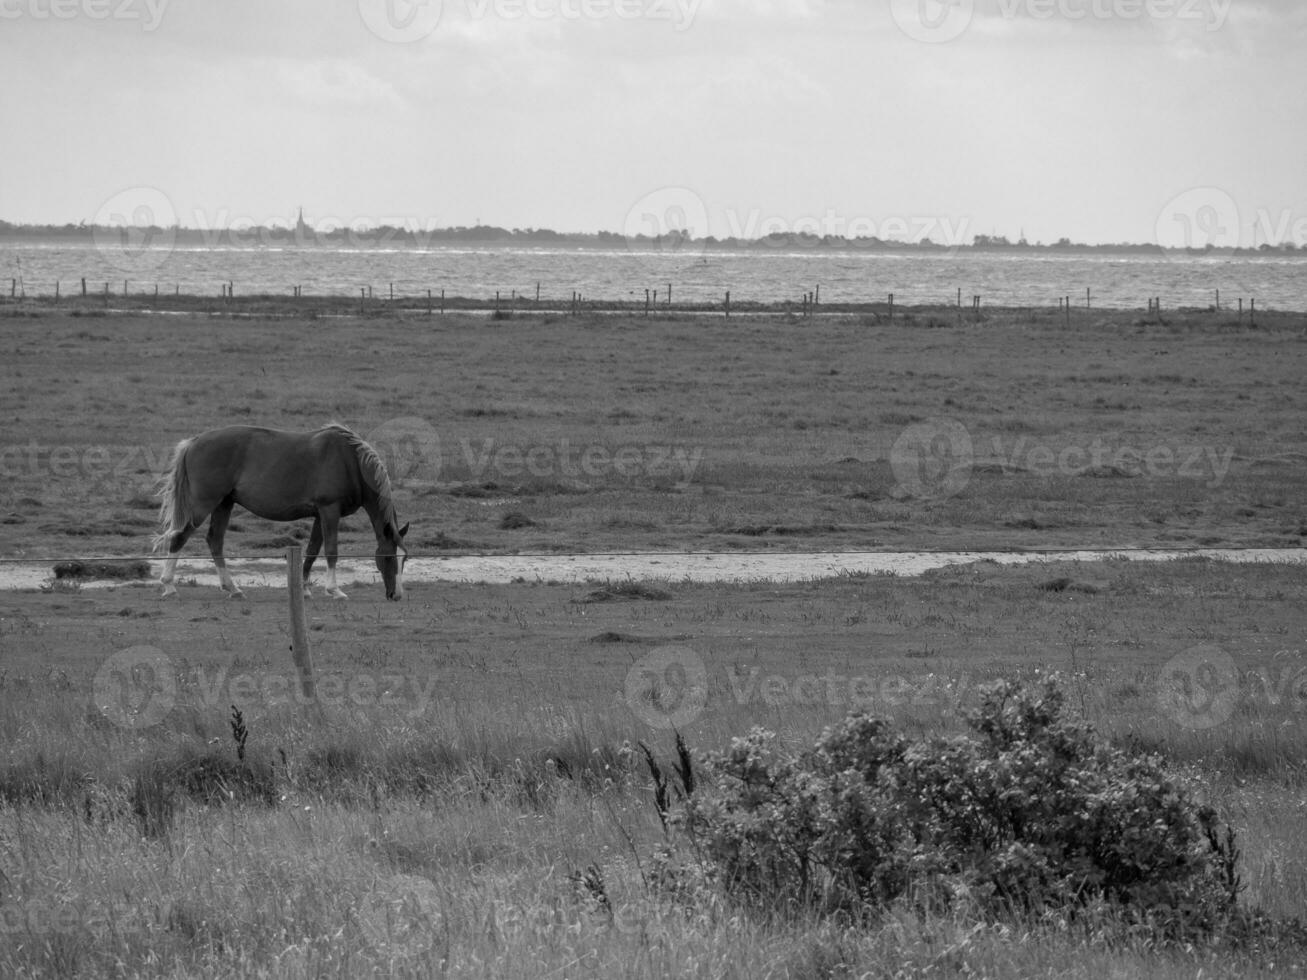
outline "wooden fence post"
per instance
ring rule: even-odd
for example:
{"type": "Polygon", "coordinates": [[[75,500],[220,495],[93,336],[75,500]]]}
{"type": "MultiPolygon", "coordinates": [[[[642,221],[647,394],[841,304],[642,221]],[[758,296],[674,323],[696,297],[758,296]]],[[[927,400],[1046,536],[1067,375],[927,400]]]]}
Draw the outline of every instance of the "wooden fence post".
{"type": "Polygon", "coordinates": [[[287,577],[292,645],[291,654],[297,671],[301,696],[319,713],[321,708],[316,699],[316,686],[311,651],[309,644],[304,602],[304,581],[302,571],[302,555],[300,546],[294,545],[287,548],[287,577]]]}

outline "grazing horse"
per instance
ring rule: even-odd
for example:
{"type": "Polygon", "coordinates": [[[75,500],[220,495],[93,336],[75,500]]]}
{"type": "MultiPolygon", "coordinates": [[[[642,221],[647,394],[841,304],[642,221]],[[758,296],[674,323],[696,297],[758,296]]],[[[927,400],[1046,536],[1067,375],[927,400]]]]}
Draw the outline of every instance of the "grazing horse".
{"type": "Polygon", "coordinates": [[[371,521],[377,542],[376,559],[388,599],[402,599],[403,540],[409,525],[399,529],[392,498],[390,480],[382,460],[372,446],[347,427],[333,423],[306,433],[239,425],[211,430],[177,443],[161,489],[160,532],[154,539],[155,550],[166,543],[168,556],[161,580],[165,597],[177,594],[173,583],[177,556],[193,532],[212,514],[206,538],[224,590],[234,597],[243,596],[226,568],[222,542],[235,504],[273,522],[315,518],[303,566],[306,595],[310,570],[325,540],[328,569],[327,594],[345,599],[336,581],[337,535],[339,520],[363,507],[371,521]]]}

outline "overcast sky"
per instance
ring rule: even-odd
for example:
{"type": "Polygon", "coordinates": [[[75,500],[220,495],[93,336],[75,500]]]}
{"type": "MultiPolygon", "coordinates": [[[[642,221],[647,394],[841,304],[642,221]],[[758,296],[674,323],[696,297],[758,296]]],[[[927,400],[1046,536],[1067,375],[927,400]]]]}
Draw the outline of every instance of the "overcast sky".
{"type": "Polygon", "coordinates": [[[695,234],[750,235],[789,229],[968,242],[976,233],[1054,240],[1248,244],[1307,237],[1307,3],[1294,0],[438,0],[0,0],[0,219],[24,222],[75,222],[140,211],[195,227],[292,221],[299,205],[313,225],[405,224],[418,228],[482,223],[576,231],[648,231],[686,224],[695,234]]]}

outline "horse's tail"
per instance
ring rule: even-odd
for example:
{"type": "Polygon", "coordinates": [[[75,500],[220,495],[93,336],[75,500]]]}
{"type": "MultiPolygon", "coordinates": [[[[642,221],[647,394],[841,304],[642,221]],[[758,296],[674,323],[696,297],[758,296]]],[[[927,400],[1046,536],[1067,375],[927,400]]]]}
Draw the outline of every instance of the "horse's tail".
{"type": "Polygon", "coordinates": [[[168,470],[161,479],[158,495],[161,499],[159,518],[159,533],[154,536],[151,550],[157,550],[168,543],[174,534],[181,532],[191,525],[193,517],[190,496],[189,481],[185,464],[185,456],[194,438],[181,440],[173,451],[168,470]]]}

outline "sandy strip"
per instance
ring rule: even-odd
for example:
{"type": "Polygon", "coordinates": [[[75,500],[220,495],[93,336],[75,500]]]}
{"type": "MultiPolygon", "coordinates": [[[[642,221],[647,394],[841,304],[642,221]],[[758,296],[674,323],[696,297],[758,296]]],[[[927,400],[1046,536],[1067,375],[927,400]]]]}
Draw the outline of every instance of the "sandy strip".
{"type": "MultiPolygon", "coordinates": [[[[409,559],[405,573],[406,582],[459,582],[492,584],[519,581],[566,582],[570,583],[633,579],[708,582],[757,581],[784,582],[803,581],[863,573],[915,576],[934,568],[987,561],[1004,565],[1072,561],[1092,562],[1113,559],[1136,561],[1163,561],[1196,556],[1241,563],[1307,563],[1307,549],[1199,549],[1183,551],[1154,551],[938,552],[731,553],[693,553],[431,557],[409,559]]],[[[281,587],[284,582],[283,562],[273,559],[228,562],[240,587],[281,587]]],[[[49,587],[52,563],[0,564],[0,590],[26,590],[49,587]]],[[[178,562],[178,579],[216,587],[217,579],[210,559],[196,556],[178,562]]],[[[342,584],[379,582],[379,575],[369,561],[341,559],[337,573],[342,584]]],[[[151,584],[140,579],[132,583],[93,581],[85,585],[96,588],[151,584]]],[[[325,570],[321,562],[314,569],[314,582],[320,584],[325,570]]],[[[163,562],[155,561],[156,576],[163,562]]]]}

